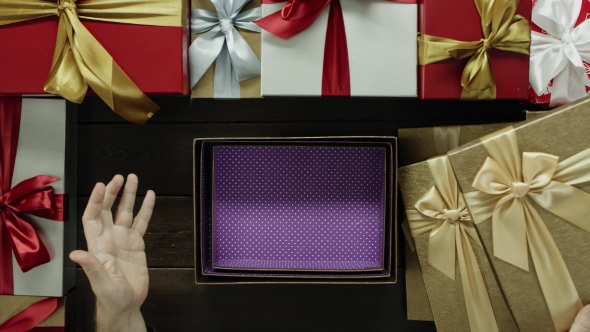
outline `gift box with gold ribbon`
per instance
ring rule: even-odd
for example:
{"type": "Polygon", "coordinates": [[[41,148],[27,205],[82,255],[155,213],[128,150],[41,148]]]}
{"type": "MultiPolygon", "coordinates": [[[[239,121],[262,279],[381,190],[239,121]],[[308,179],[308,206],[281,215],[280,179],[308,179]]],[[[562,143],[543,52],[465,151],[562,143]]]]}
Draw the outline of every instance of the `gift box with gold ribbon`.
{"type": "Polygon", "coordinates": [[[150,0],[144,1],[118,0],[0,0],[0,51],[2,55],[0,63],[0,95],[24,96],[48,93],[58,95],[73,102],[81,103],[89,88],[97,95],[116,113],[129,121],[140,124],[145,123],[159,108],[145,94],[188,94],[188,64],[186,52],[188,47],[188,29],[187,0],[150,0]]]}
{"type": "Polygon", "coordinates": [[[68,293],[75,285],[75,264],[67,257],[76,246],[76,107],[62,99],[38,99],[0,98],[0,294],[61,297],[68,293]]]}
{"type": "Polygon", "coordinates": [[[529,73],[529,60],[531,1],[507,0],[423,0],[420,7],[420,23],[418,41],[419,85],[419,98],[426,99],[526,99],[529,73]]]}
{"type": "Polygon", "coordinates": [[[261,18],[260,0],[243,0],[232,2],[228,0],[192,0],[191,21],[192,44],[189,49],[189,61],[191,73],[191,97],[196,98],[215,98],[224,99],[247,98],[260,98],[261,46],[260,28],[253,21],[261,18]]]}
{"type": "Polygon", "coordinates": [[[590,302],[590,279],[588,272],[590,257],[590,138],[587,132],[590,124],[590,97],[553,110],[549,115],[506,128],[449,152],[449,158],[484,246],[520,331],[568,331],[582,304],[590,302]]]}
{"type": "Polygon", "coordinates": [[[63,298],[0,295],[0,332],[9,331],[58,332],[75,331],[75,311],[76,293],[74,292],[63,298]]]}
{"type": "Polygon", "coordinates": [[[487,258],[464,200],[459,189],[447,156],[441,155],[420,163],[400,168],[399,173],[400,187],[405,206],[408,225],[413,238],[422,274],[416,277],[422,277],[429,298],[424,304],[429,304],[438,331],[518,331],[487,258]]]}

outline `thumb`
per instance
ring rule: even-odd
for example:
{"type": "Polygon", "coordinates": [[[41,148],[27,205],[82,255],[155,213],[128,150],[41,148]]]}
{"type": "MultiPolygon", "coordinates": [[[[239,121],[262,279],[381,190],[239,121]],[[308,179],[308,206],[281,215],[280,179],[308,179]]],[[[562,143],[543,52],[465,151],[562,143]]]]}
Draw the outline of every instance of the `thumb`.
{"type": "Polygon", "coordinates": [[[574,322],[570,330],[570,332],[590,332],[590,305],[587,305],[580,311],[576,317],[574,322]]]}
{"type": "Polygon", "coordinates": [[[85,251],[80,250],[76,250],[71,252],[69,258],[74,262],[80,265],[83,269],[89,280],[94,293],[97,297],[107,292],[111,279],[102,265],[95,256],[85,251]]]}

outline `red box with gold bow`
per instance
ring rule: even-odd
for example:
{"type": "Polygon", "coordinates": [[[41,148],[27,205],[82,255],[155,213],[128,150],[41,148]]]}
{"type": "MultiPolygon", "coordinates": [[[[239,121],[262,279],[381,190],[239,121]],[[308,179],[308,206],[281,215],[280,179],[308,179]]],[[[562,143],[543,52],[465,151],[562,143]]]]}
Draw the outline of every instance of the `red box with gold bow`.
{"type": "Polygon", "coordinates": [[[187,24],[187,0],[151,0],[145,1],[123,0],[0,0],[0,74],[4,79],[0,80],[0,95],[22,96],[49,93],[60,95],[73,102],[81,102],[88,87],[104,100],[115,112],[132,122],[143,123],[159,108],[144,95],[188,95],[188,67],[187,54],[189,39],[187,24]]]}
{"type": "Polygon", "coordinates": [[[515,0],[422,0],[419,9],[418,59],[419,63],[419,98],[426,99],[512,99],[526,100],[529,74],[529,58],[531,2],[515,0]]]}
{"type": "Polygon", "coordinates": [[[75,316],[76,294],[77,293],[73,292],[64,298],[0,295],[0,332],[24,331],[41,332],[59,332],[74,331],[75,327],[75,316]]]}
{"type": "Polygon", "coordinates": [[[0,294],[61,297],[68,293],[75,285],[75,265],[67,258],[76,245],[76,130],[75,105],[62,100],[44,99],[0,98],[0,290],[0,294]]]}

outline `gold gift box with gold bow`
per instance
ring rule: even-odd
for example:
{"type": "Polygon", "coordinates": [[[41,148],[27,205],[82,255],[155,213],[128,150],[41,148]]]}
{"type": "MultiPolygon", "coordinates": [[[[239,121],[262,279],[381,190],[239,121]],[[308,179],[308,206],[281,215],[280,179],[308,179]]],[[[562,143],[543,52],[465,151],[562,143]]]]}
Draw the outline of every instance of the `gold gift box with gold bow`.
{"type": "Polygon", "coordinates": [[[568,331],[579,309],[590,301],[590,205],[590,112],[590,98],[585,98],[574,103],[558,108],[546,116],[509,127],[450,152],[449,158],[486,251],[508,304],[521,331],[568,331]]]}
{"type": "MultiPolygon", "coordinates": [[[[415,274],[406,278],[418,278],[423,280],[426,292],[420,290],[415,284],[414,293],[419,295],[427,292],[428,299],[416,304],[413,310],[422,309],[413,314],[425,316],[424,304],[429,304],[438,331],[518,331],[501,291],[497,283],[463,200],[447,157],[443,155],[412,165],[400,168],[399,173],[400,188],[404,202],[406,213],[419,261],[419,268],[413,270],[415,274]]],[[[408,297],[408,309],[412,302],[408,297]]],[[[408,296],[413,291],[408,288],[408,296]]]]}

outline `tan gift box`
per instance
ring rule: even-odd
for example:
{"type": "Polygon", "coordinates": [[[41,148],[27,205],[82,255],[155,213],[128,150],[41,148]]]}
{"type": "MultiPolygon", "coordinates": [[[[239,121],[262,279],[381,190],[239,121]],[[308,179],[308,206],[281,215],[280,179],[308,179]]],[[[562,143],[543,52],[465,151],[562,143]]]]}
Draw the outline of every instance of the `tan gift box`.
{"type": "MultiPolygon", "coordinates": [[[[501,129],[513,123],[493,123],[488,124],[436,127],[412,128],[402,128],[398,130],[400,165],[404,166],[424,161],[429,158],[443,154],[456,147],[466,144],[483,136],[501,129]]],[[[407,298],[407,320],[432,321],[433,319],[421,273],[418,258],[415,252],[413,243],[404,240],[405,246],[406,290],[407,298]]],[[[526,111],[526,118],[530,120],[549,114],[549,111],[526,111]]]]}
{"type": "Polygon", "coordinates": [[[590,149],[590,134],[590,99],[586,98],[577,102],[558,108],[546,116],[510,127],[448,153],[450,160],[485,248],[514,317],[521,331],[567,331],[582,304],[590,302],[590,194],[590,149]]]}
{"type": "Polygon", "coordinates": [[[400,188],[404,202],[409,225],[411,229],[422,275],[428,298],[425,304],[430,304],[437,330],[444,331],[518,331],[483,249],[474,238],[478,237],[462,199],[446,156],[439,156],[426,161],[398,169],[400,188]],[[476,289],[470,292],[465,289],[476,289]],[[452,217],[453,210],[457,214],[452,217]]]}
{"type": "MultiPolygon", "coordinates": [[[[214,84],[215,68],[216,62],[214,62],[192,89],[191,94],[191,98],[214,98],[214,84]]],[[[240,82],[240,98],[261,98],[261,76],[240,82]]],[[[261,33],[255,32],[235,27],[235,28],[244,39],[254,52],[259,60],[261,59],[261,33]]],[[[213,3],[209,0],[192,0],[191,4],[192,8],[204,9],[216,13],[213,3]]],[[[260,0],[250,0],[244,7],[241,12],[243,12],[260,6],[260,0]]],[[[192,42],[203,34],[193,34],[191,38],[192,42]]]]}

